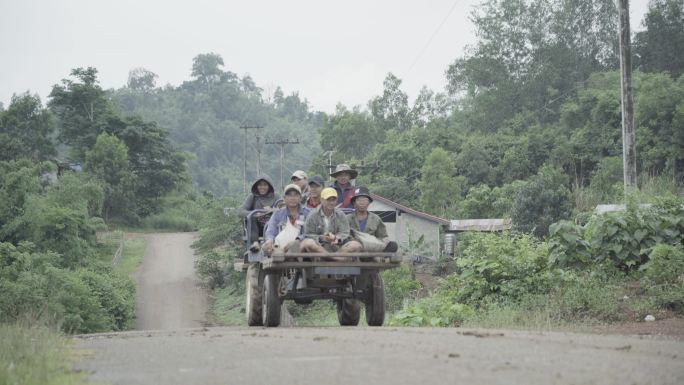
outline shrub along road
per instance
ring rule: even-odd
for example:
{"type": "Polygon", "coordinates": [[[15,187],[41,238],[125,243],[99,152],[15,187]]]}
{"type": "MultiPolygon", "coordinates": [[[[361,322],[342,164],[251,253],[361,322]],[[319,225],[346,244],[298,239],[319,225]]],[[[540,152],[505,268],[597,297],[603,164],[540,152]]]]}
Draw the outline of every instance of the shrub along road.
{"type": "Polygon", "coordinates": [[[500,331],[452,328],[283,328],[273,329],[240,327],[228,328],[196,327],[203,323],[207,300],[194,275],[192,243],[194,234],[156,234],[149,236],[145,259],[137,276],[139,282],[138,327],[141,331],[77,336],[78,348],[91,352],[88,360],[78,363],[76,368],[90,374],[90,379],[98,383],[125,384],[262,384],[267,383],[332,384],[367,383],[386,384],[447,383],[480,383],[577,384],[589,383],[616,384],[633,383],[684,384],[684,342],[649,336],[616,336],[547,332],[500,331]]]}

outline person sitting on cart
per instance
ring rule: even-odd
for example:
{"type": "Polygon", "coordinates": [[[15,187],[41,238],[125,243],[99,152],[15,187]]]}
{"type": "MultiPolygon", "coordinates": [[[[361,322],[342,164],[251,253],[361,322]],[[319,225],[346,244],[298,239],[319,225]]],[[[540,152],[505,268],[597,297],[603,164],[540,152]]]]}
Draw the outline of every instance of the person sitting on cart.
{"type": "Polygon", "coordinates": [[[238,215],[242,218],[247,218],[252,210],[267,210],[263,212],[256,213],[252,218],[250,232],[250,238],[247,242],[257,242],[259,238],[263,236],[264,226],[268,221],[273,210],[273,205],[281,198],[275,191],[273,185],[267,176],[261,176],[255,181],[251,187],[251,192],[247,197],[239,209],[238,215]]]}
{"type": "Polygon", "coordinates": [[[284,200],[285,206],[275,211],[267,223],[264,237],[265,241],[262,247],[263,252],[270,257],[276,247],[285,252],[289,250],[297,250],[299,247],[299,242],[304,239],[304,222],[310,210],[301,204],[301,188],[296,184],[288,184],[284,190],[284,200]],[[283,234],[284,231],[293,232],[293,234],[283,234]],[[286,243],[282,246],[280,242],[286,243]]]}
{"type": "Polygon", "coordinates": [[[335,172],[329,174],[337,180],[330,186],[336,190],[338,198],[337,207],[342,208],[352,208],[351,199],[353,196],[354,187],[350,181],[354,179],[358,176],[358,171],[353,169],[347,164],[338,164],[336,167],[335,172]]]}
{"type": "Polygon", "coordinates": [[[306,172],[302,170],[296,170],[291,176],[290,180],[291,184],[296,184],[301,190],[301,201],[303,205],[306,201],[309,194],[309,187],[308,183],[309,181],[308,176],[306,172]]]}
{"type": "Polygon", "coordinates": [[[319,253],[330,252],[356,252],[362,250],[362,246],[358,241],[354,240],[350,237],[350,230],[349,223],[343,211],[336,208],[337,202],[337,193],[335,189],[329,187],[322,190],[321,195],[322,202],[320,206],[309,213],[305,223],[305,234],[306,238],[301,243],[301,250],[304,252],[315,252],[319,253]]]}
{"type": "Polygon", "coordinates": [[[321,191],[325,186],[325,182],[323,178],[319,175],[314,175],[309,181],[309,194],[308,198],[305,203],[307,208],[312,209],[320,206],[321,202],[321,191]]]}
{"type": "Polygon", "coordinates": [[[386,227],[381,218],[375,213],[368,211],[370,204],[373,200],[368,188],[364,186],[359,186],[354,189],[354,195],[351,199],[351,202],[354,207],[354,212],[347,215],[350,226],[350,228],[373,236],[385,244],[384,252],[395,252],[399,249],[397,243],[389,239],[386,227]]]}

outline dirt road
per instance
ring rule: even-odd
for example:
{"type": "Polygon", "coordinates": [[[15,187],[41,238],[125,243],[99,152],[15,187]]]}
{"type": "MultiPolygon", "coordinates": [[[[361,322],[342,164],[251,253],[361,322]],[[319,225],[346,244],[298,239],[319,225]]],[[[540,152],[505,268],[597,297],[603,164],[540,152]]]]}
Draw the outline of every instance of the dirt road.
{"type": "Polygon", "coordinates": [[[123,384],[311,384],[557,384],[684,384],[684,342],[657,337],[457,329],[340,327],[330,328],[202,328],[207,301],[193,273],[192,234],[159,234],[149,236],[146,257],[139,273],[138,329],[152,330],[78,336],[76,346],[87,359],[77,364],[96,383],[123,384]]]}
{"type": "Polygon", "coordinates": [[[178,331],[136,332],[81,337],[79,347],[95,353],[91,360],[79,364],[78,368],[92,374],[93,381],[115,384],[353,384],[671,384],[684,384],[684,342],[649,338],[557,333],[540,333],[454,329],[372,328],[288,328],[270,329],[246,328],[205,328],[178,331]]]}
{"type": "Polygon", "coordinates": [[[138,284],[137,295],[137,318],[136,329],[141,330],[166,330],[204,326],[206,317],[207,303],[207,296],[205,292],[200,286],[194,270],[194,252],[191,245],[196,238],[196,233],[166,233],[146,235],[146,248],[144,260],[136,275],[136,280],[138,284]]]}

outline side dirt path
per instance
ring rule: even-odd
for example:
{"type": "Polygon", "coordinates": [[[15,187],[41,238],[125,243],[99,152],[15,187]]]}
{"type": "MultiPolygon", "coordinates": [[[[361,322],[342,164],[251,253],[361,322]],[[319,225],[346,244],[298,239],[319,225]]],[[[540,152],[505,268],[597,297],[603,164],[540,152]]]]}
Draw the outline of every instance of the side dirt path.
{"type": "Polygon", "coordinates": [[[137,318],[136,329],[141,330],[167,330],[205,326],[207,306],[207,294],[200,286],[200,282],[195,274],[194,263],[196,258],[191,245],[197,237],[197,233],[162,233],[146,235],[146,249],[144,259],[135,277],[138,284],[137,293],[137,318]]]}

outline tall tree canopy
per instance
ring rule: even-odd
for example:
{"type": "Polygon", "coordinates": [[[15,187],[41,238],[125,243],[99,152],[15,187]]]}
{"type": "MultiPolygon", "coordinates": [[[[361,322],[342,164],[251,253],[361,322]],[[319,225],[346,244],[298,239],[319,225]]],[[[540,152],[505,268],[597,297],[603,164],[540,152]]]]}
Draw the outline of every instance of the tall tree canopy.
{"type": "Polygon", "coordinates": [[[26,93],[21,95],[13,95],[9,108],[5,111],[0,110],[0,160],[12,160],[24,157],[37,161],[45,160],[57,154],[56,149],[50,137],[55,129],[49,111],[43,108],[39,97],[26,93]]]}

